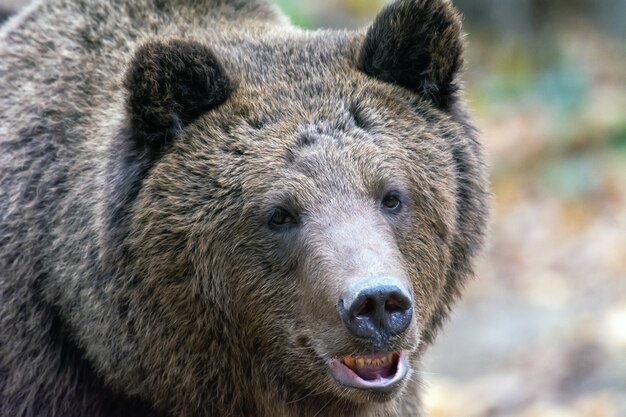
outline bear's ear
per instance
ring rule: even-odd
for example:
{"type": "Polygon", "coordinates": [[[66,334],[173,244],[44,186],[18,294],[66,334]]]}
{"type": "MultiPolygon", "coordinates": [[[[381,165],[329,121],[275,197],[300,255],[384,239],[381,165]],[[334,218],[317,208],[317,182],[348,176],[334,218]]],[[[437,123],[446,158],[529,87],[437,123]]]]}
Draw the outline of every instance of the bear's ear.
{"type": "Polygon", "coordinates": [[[430,100],[440,108],[447,108],[453,100],[458,87],[455,79],[463,63],[463,43],[460,16],[448,0],[397,0],[385,8],[377,17],[367,33],[358,58],[360,70],[369,75],[386,82],[400,85],[417,93],[430,100]]]}
{"type": "Polygon", "coordinates": [[[198,43],[184,40],[167,40],[165,41],[152,41],[141,46],[135,53],[125,77],[124,85],[128,92],[126,106],[134,138],[154,150],[160,150],[187,125],[202,115],[225,101],[228,97],[231,90],[229,81],[224,70],[210,49],[198,43]]]}

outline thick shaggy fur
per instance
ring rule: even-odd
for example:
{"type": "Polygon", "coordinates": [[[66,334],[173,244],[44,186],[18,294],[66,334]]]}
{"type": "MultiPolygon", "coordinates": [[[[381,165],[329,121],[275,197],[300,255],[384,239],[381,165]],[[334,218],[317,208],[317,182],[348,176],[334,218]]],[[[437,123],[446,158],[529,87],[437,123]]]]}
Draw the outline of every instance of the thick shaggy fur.
{"type": "Polygon", "coordinates": [[[487,194],[480,146],[461,102],[462,35],[458,15],[446,0],[401,0],[387,7],[366,32],[323,31],[307,32],[291,27],[272,5],[262,0],[52,0],[35,3],[0,28],[0,416],[63,417],[162,416],[166,417],[419,416],[419,360],[472,271],[471,261],[480,248],[487,216],[487,194]],[[392,273],[409,284],[414,298],[413,322],[405,335],[375,345],[349,336],[335,308],[338,295],[351,277],[392,273]],[[408,356],[412,371],[401,385],[385,395],[343,388],[328,375],[327,360],[345,355],[401,350],[408,356]],[[402,196],[402,212],[383,214],[379,201],[390,189],[402,196]],[[294,218],[287,228],[269,222],[276,207],[287,208],[294,218]]]}

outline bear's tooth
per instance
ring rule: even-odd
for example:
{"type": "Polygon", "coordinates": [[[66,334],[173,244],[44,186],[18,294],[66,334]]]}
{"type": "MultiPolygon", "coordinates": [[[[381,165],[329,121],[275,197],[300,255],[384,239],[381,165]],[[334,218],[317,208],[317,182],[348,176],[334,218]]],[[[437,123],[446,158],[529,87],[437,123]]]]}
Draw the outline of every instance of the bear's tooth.
{"type": "Polygon", "coordinates": [[[350,368],[354,368],[355,364],[355,360],[351,357],[345,357],[343,360],[345,365],[350,368]]]}
{"type": "Polygon", "coordinates": [[[395,354],[391,353],[383,356],[369,357],[355,357],[347,356],[343,358],[343,363],[348,367],[352,369],[360,369],[366,367],[377,367],[386,366],[394,362],[395,354]]]}

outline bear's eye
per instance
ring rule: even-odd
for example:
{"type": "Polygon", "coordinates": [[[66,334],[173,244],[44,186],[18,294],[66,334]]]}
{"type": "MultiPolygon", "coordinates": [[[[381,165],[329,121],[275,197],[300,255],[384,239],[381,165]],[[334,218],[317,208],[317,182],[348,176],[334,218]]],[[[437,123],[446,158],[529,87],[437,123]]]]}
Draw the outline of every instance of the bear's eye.
{"type": "Polygon", "coordinates": [[[292,225],[295,223],[294,217],[286,210],[282,208],[276,208],[272,213],[270,220],[270,225],[277,227],[282,227],[292,225]]]}
{"type": "Polygon", "coordinates": [[[402,204],[400,199],[398,195],[394,193],[388,193],[382,200],[382,205],[386,211],[394,214],[398,212],[401,208],[402,204]]]}

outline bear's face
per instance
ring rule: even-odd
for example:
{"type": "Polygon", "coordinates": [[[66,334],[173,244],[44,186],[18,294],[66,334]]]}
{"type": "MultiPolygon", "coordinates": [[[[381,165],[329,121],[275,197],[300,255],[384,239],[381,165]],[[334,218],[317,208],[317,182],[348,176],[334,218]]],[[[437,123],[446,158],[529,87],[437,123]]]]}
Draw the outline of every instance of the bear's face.
{"type": "MultiPolygon", "coordinates": [[[[227,380],[252,390],[258,384],[283,386],[283,398],[293,399],[307,395],[329,396],[354,402],[387,401],[403,390],[417,366],[418,358],[457,291],[455,269],[467,268],[468,246],[480,236],[481,223],[459,230],[459,204],[466,196],[459,172],[482,179],[480,161],[471,159],[469,168],[458,161],[460,153],[468,153],[468,126],[455,113],[453,79],[447,72],[457,72],[460,58],[437,62],[438,41],[455,46],[447,25],[442,33],[411,33],[415,38],[390,58],[372,46],[381,30],[385,41],[396,32],[390,25],[407,12],[397,5],[386,10],[366,36],[330,33],[265,40],[214,48],[217,52],[181,40],[147,44],[135,59],[127,85],[134,98],[129,105],[133,130],[154,157],[133,203],[125,245],[132,258],[130,271],[136,290],[124,303],[143,329],[135,341],[143,380],[131,382],[138,394],[163,393],[174,384],[191,404],[217,386],[228,392],[227,380]],[[187,67],[199,66],[177,93],[166,90],[176,75],[168,55],[187,57],[187,67]],[[410,58],[415,42],[419,53],[429,57],[413,79],[395,64],[410,58]],[[156,101],[144,92],[146,84],[165,98],[156,101]],[[161,65],[169,71],[167,83],[157,81],[161,65]]],[[[444,24],[457,25],[456,15],[445,5],[444,24]]]]}
{"type": "Polygon", "coordinates": [[[185,131],[150,174],[141,193],[137,234],[137,251],[145,261],[150,253],[160,259],[149,263],[155,269],[141,274],[158,275],[171,266],[170,277],[183,276],[201,290],[198,301],[226,304],[236,326],[263,339],[272,334],[282,361],[309,383],[328,373],[327,364],[333,358],[377,352],[411,352],[417,349],[420,337],[440,297],[449,263],[449,245],[456,215],[454,162],[443,131],[452,128],[449,121],[435,111],[420,108],[420,102],[398,88],[372,80],[355,72],[344,77],[325,77],[325,82],[307,92],[303,79],[291,81],[303,89],[290,96],[283,89],[282,100],[272,100],[277,89],[234,92],[230,100],[185,131]],[[354,337],[345,326],[338,311],[338,301],[352,282],[373,277],[393,277],[412,294],[413,318],[408,330],[400,336],[377,340],[354,337]],[[263,125],[257,123],[269,114],[272,118],[263,125]],[[353,80],[362,81],[355,91],[353,80]]]}

